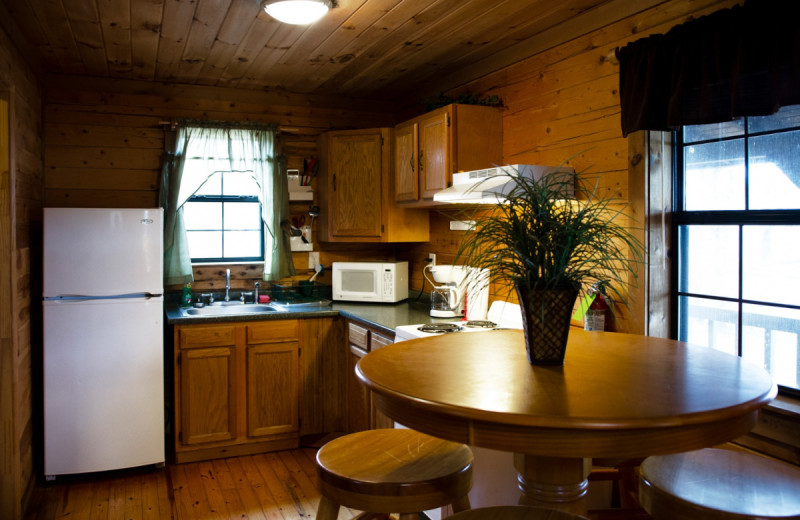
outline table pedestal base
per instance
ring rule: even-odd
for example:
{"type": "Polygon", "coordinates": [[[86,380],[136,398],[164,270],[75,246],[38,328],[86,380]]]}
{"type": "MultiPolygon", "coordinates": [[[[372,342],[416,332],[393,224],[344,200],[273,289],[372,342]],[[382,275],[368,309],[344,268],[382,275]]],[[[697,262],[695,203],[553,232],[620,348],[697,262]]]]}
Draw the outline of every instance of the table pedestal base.
{"type": "Polygon", "coordinates": [[[520,504],[546,507],[578,514],[586,514],[587,509],[586,498],[588,487],[587,477],[591,468],[591,459],[550,457],[522,454],[516,453],[514,459],[515,468],[519,471],[518,486],[522,494],[519,500],[520,504]]]}

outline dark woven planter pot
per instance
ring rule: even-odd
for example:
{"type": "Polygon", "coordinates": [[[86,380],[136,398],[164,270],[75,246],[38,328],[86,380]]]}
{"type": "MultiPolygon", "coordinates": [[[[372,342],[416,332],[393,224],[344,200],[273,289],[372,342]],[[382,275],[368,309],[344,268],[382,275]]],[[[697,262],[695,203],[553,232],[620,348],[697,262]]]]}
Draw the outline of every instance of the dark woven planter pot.
{"type": "Polygon", "coordinates": [[[523,328],[528,358],[531,364],[538,365],[563,365],[569,332],[570,320],[578,291],[572,287],[540,290],[529,290],[515,281],[515,286],[523,316],[523,328]]]}

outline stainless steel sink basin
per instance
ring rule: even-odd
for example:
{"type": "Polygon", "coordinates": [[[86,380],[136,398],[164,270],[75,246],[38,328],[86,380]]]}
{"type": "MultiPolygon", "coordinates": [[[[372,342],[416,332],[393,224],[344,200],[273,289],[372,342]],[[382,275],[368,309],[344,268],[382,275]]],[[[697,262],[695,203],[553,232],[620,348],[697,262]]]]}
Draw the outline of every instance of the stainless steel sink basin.
{"type": "Polygon", "coordinates": [[[213,305],[197,308],[181,309],[184,314],[190,316],[208,316],[252,314],[260,313],[283,312],[286,310],[272,305],[264,304],[245,304],[228,302],[224,305],[213,305]]]}

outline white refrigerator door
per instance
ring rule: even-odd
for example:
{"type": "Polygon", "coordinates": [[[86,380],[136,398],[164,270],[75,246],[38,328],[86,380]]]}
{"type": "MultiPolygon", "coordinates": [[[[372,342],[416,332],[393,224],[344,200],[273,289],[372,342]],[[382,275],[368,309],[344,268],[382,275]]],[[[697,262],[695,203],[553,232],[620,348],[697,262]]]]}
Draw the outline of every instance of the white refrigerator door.
{"type": "Polygon", "coordinates": [[[71,295],[105,296],[148,292],[161,295],[163,286],[163,236],[162,209],[46,208],[44,212],[44,269],[43,292],[44,297],[71,295]]]}
{"type": "Polygon", "coordinates": [[[164,428],[163,305],[161,298],[138,299],[97,300],[78,302],[44,301],[44,430],[45,476],[102,471],[164,462],[164,428]]]}

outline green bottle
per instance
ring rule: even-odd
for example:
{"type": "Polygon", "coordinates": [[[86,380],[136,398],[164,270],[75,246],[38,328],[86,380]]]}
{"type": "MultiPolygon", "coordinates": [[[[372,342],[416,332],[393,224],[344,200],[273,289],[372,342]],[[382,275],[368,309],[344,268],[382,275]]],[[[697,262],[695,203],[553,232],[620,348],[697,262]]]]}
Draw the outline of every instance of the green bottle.
{"type": "Polygon", "coordinates": [[[182,291],[181,304],[182,307],[192,307],[192,297],[193,299],[191,284],[187,282],[184,286],[182,291]]]}

